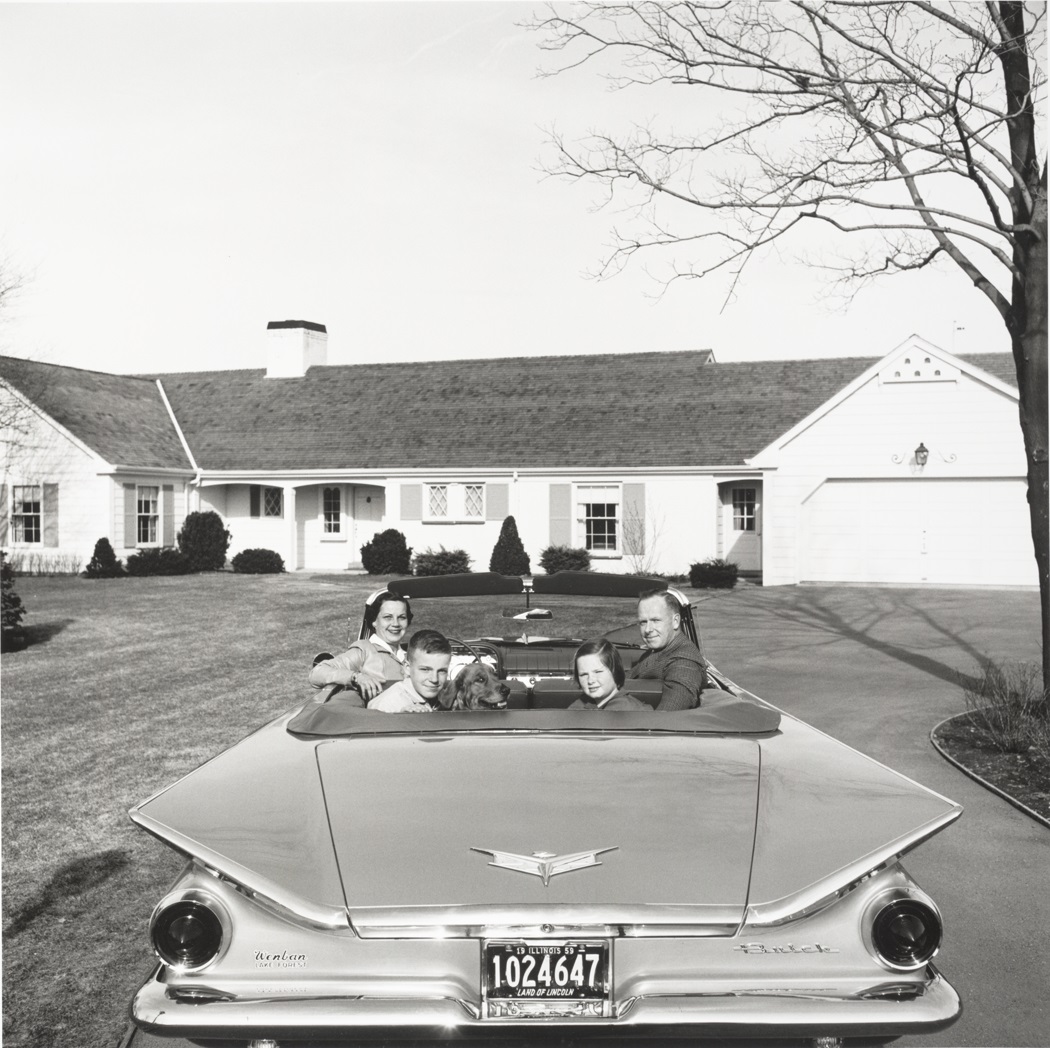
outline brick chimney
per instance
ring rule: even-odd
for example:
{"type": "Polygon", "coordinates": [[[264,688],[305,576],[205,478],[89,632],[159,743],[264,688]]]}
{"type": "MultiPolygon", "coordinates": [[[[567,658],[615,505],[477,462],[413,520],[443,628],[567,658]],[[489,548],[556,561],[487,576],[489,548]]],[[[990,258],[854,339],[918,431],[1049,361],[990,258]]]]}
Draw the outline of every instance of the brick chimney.
{"type": "Polygon", "coordinates": [[[324,366],[327,362],[327,334],[325,325],[301,320],[270,321],[267,326],[267,378],[302,377],[310,366],[324,366]]]}

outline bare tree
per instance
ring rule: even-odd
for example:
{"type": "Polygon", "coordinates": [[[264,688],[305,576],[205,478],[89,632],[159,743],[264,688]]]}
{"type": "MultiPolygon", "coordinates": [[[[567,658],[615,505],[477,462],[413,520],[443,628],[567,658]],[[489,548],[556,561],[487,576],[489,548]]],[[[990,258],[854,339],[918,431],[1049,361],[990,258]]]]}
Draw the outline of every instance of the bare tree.
{"type": "Polygon", "coordinates": [[[1047,369],[1047,175],[1042,106],[1045,102],[1045,4],[1016,2],[959,3],[877,0],[795,0],[778,4],[721,0],[697,3],[588,5],[550,13],[530,24],[542,32],[541,47],[569,56],[559,72],[585,64],[600,65],[616,86],[665,85],[697,92],[701,125],[688,135],[643,127],[620,136],[597,135],[575,146],[552,134],[556,154],[551,173],[598,184],[645,220],[644,233],[619,234],[602,272],[614,271],[638,253],[671,255],[667,282],[722,272],[734,286],[752,255],[804,229],[817,230],[841,240],[845,253],[835,277],[854,288],[878,276],[922,269],[943,258],[958,268],[1001,317],[1010,337],[1018,382],[1032,530],[1041,594],[1044,684],[1050,685],[1047,369]]]}
{"type": "MultiPolygon", "coordinates": [[[[25,399],[4,386],[0,388],[0,480],[5,475],[10,464],[9,456],[17,448],[23,447],[28,441],[32,423],[32,412],[25,399]]],[[[5,259],[0,259],[0,323],[3,319],[25,284],[22,274],[5,259]]],[[[4,351],[4,346],[0,343],[0,352],[4,351]]]]}
{"type": "Polygon", "coordinates": [[[650,510],[641,514],[630,512],[625,513],[622,523],[623,548],[634,552],[624,554],[631,574],[648,575],[657,570],[660,561],[661,543],[665,522],[665,516],[650,510]]]}

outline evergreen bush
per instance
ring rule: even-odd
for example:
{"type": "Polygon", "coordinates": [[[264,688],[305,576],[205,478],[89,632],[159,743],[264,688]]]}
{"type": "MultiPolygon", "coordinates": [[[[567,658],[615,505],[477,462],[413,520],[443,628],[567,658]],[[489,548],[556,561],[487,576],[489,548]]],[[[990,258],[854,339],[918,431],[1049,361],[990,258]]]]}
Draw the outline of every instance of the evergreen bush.
{"type": "Polygon", "coordinates": [[[224,568],[231,538],[231,534],[217,513],[209,510],[192,512],[186,516],[182,529],[178,532],[177,539],[179,550],[188,557],[191,571],[216,571],[224,568]]]}
{"type": "Polygon", "coordinates": [[[159,575],[181,575],[191,573],[192,569],[188,557],[176,548],[148,548],[130,556],[127,561],[127,574],[137,577],[159,575]]]}
{"type": "Polygon", "coordinates": [[[518,533],[515,517],[509,516],[504,519],[499,537],[493,550],[489,567],[490,571],[508,575],[530,575],[530,561],[518,533]]]}
{"type": "Polygon", "coordinates": [[[243,573],[260,574],[269,573],[283,573],[285,569],[283,560],[279,554],[272,550],[261,548],[252,548],[240,552],[234,556],[231,563],[235,573],[243,573]]]}
{"type": "Polygon", "coordinates": [[[84,572],[88,578],[111,578],[124,576],[125,571],[122,561],[118,559],[108,538],[102,537],[95,544],[93,555],[84,572]]]}
{"type": "Polygon", "coordinates": [[[564,570],[589,571],[591,566],[589,551],[583,548],[574,548],[566,546],[549,546],[542,551],[540,557],[540,563],[545,573],[549,575],[564,570]]]}
{"type": "Polygon", "coordinates": [[[372,575],[408,575],[411,571],[411,548],[407,547],[405,536],[395,529],[388,529],[374,536],[372,540],[361,547],[361,560],[366,571],[372,575]]]}
{"type": "Polygon", "coordinates": [[[416,554],[413,563],[413,574],[420,576],[426,576],[470,573],[470,559],[465,550],[446,550],[443,546],[438,550],[429,549],[416,554]]]}
{"type": "Polygon", "coordinates": [[[20,597],[14,589],[14,573],[4,553],[0,552],[0,603],[2,603],[2,619],[0,625],[0,651],[13,651],[25,647],[26,637],[22,620],[26,612],[20,597]]]}
{"type": "Polygon", "coordinates": [[[738,567],[736,563],[720,559],[710,559],[703,562],[691,565],[689,575],[690,584],[695,588],[733,589],[738,581],[738,567]]]}

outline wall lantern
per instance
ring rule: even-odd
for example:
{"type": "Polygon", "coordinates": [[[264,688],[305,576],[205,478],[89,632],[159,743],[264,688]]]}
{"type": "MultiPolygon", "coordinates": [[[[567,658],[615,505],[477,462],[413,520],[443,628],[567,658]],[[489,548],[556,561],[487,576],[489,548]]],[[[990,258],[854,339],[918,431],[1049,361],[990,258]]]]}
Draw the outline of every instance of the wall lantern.
{"type": "Polygon", "coordinates": [[[921,441],[914,453],[916,463],[919,468],[923,468],[927,463],[929,455],[929,451],[921,441]]]}

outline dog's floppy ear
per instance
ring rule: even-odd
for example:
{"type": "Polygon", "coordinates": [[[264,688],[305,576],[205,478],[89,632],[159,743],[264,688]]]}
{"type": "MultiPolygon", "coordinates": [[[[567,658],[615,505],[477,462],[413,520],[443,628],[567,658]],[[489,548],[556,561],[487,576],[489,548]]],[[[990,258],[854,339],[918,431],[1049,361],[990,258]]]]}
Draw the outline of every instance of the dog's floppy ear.
{"type": "Polygon", "coordinates": [[[461,707],[460,695],[462,690],[464,674],[462,670],[455,679],[449,679],[439,692],[436,699],[439,709],[443,711],[450,711],[461,707]]]}

